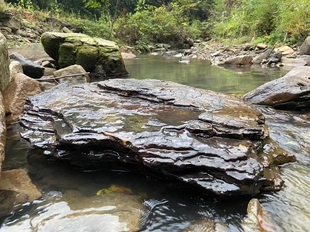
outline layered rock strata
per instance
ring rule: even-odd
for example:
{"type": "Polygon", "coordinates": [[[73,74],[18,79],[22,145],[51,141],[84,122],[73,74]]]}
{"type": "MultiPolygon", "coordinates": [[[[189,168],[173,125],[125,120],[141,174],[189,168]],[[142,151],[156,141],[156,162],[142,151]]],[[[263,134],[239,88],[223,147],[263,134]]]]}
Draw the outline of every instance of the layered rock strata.
{"type": "Polygon", "coordinates": [[[253,106],[235,97],[173,83],[155,80],[114,79],[97,83],[70,86],[63,84],[41,94],[31,97],[27,100],[21,120],[24,130],[21,135],[36,146],[45,150],[45,154],[52,155],[58,159],[65,160],[84,169],[95,170],[101,168],[106,168],[118,170],[123,169],[154,174],[175,180],[224,196],[254,195],[263,190],[271,190],[280,189],[283,182],[279,176],[279,169],[275,166],[295,159],[289,156],[268,138],[268,131],[263,115],[253,106]]]}

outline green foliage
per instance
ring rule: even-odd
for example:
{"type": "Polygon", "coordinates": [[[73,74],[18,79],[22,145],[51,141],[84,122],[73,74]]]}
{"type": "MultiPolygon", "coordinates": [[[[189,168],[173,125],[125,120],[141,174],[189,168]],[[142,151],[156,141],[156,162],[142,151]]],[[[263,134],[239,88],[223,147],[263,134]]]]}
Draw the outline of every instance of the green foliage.
{"type": "Polygon", "coordinates": [[[43,9],[49,9],[56,4],[57,4],[57,0],[10,0],[6,1],[16,6],[19,6],[28,10],[43,9]]]}
{"type": "Polygon", "coordinates": [[[6,4],[4,2],[0,1],[0,12],[5,12],[7,8],[6,4]]]}
{"type": "Polygon", "coordinates": [[[98,20],[94,20],[79,18],[71,16],[70,18],[66,18],[67,21],[75,27],[78,31],[78,32],[86,34],[93,37],[98,37],[106,39],[109,39],[110,37],[110,30],[107,21],[106,21],[102,18],[101,18],[98,20]]]}
{"type": "Polygon", "coordinates": [[[303,41],[310,32],[310,0],[302,0],[290,1],[286,0],[282,2],[279,8],[280,13],[278,21],[279,26],[277,28],[277,33],[281,33],[290,43],[295,43],[299,41],[303,41]]]}
{"type": "MultiPolygon", "coordinates": [[[[270,43],[270,44],[287,42],[294,43],[305,37],[310,30],[310,1],[306,0],[295,0],[297,1],[284,0],[280,2],[275,0],[239,0],[238,2],[233,4],[229,10],[228,15],[221,17],[217,14],[217,22],[214,27],[214,34],[219,37],[224,38],[236,38],[242,36],[248,36],[249,40],[257,37],[264,38],[264,42],[270,43]]],[[[226,8],[217,1],[217,7],[226,8]]]]}
{"type": "Polygon", "coordinates": [[[95,0],[83,0],[84,3],[85,1],[85,6],[87,7],[96,9],[97,8],[101,8],[102,4],[109,4],[107,3],[109,2],[104,0],[99,2],[95,0]]]}
{"type": "Polygon", "coordinates": [[[204,34],[206,34],[203,29],[206,28],[206,24],[197,20],[190,20],[190,11],[196,8],[200,2],[189,0],[183,0],[173,1],[168,5],[163,5],[159,7],[154,7],[156,6],[146,4],[144,0],[140,0],[138,5],[134,14],[130,13],[118,18],[115,27],[116,36],[121,39],[125,43],[129,44],[144,43],[167,43],[176,46],[181,46],[190,38],[197,38],[204,34]]]}
{"type": "Polygon", "coordinates": [[[6,0],[16,6],[22,7],[33,13],[38,9],[51,12],[56,16],[66,16],[67,21],[74,24],[79,30],[92,36],[98,36],[109,39],[117,39],[127,44],[168,43],[175,46],[181,46],[191,39],[209,39],[211,35],[216,38],[225,38],[231,41],[259,41],[271,44],[280,43],[296,43],[304,40],[310,31],[310,0],[285,0],[281,1],[273,0],[153,0],[6,0]]]}

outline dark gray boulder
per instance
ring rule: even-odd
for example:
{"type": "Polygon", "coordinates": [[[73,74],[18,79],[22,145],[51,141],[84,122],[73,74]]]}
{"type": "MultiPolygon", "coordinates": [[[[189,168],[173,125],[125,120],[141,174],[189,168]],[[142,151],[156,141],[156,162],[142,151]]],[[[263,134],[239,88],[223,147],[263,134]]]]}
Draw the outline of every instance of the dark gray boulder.
{"type": "Polygon", "coordinates": [[[10,53],[10,59],[18,61],[21,65],[23,70],[23,73],[29,77],[36,78],[36,79],[41,78],[44,74],[44,67],[41,66],[26,58],[21,55],[16,53],[12,53],[11,55],[10,53]]]}
{"type": "Polygon", "coordinates": [[[301,46],[300,49],[299,54],[302,55],[310,55],[310,36],[308,36],[301,46]]]}
{"type": "Polygon", "coordinates": [[[255,64],[260,64],[264,61],[262,60],[267,60],[271,55],[273,51],[273,49],[267,49],[267,50],[253,58],[252,63],[255,64]]]}
{"type": "Polygon", "coordinates": [[[289,73],[284,76],[278,79],[269,82],[259,87],[244,95],[243,99],[251,103],[255,104],[272,106],[279,109],[292,110],[309,110],[310,104],[310,67],[306,66],[294,67],[289,73]]]}
{"type": "Polygon", "coordinates": [[[28,98],[20,124],[25,128],[21,135],[37,147],[44,149],[45,153],[85,169],[96,170],[102,168],[119,170],[123,169],[146,173],[150,173],[176,181],[180,181],[193,187],[222,196],[256,195],[259,191],[280,189],[283,183],[279,175],[279,169],[275,166],[295,159],[289,156],[268,138],[268,131],[263,115],[253,106],[235,97],[173,83],[156,80],[112,79],[102,82],[72,86],[62,84],[44,93],[28,98]]]}
{"type": "MultiPolygon", "coordinates": [[[[282,54],[280,53],[273,53],[265,62],[268,65],[266,66],[272,67],[274,66],[281,61],[282,57],[282,54]]],[[[262,62],[264,63],[264,61],[262,62]]]]}

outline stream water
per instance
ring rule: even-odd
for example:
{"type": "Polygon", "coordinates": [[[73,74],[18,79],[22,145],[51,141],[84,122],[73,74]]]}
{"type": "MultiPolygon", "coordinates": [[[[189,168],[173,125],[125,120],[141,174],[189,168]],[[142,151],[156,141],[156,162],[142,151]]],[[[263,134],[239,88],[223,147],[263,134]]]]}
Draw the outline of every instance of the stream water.
{"type": "MultiPolygon", "coordinates": [[[[26,204],[4,219],[0,231],[112,231],[134,231],[121,222],[120,218],[133,223],[141,214],[140,231],[182,231],[191,225],[201,223],[205,226],[213,222],[226,224],[230,231],[242,231],[241,224],[242,219],[246,214],[246,209],[249,199],[241,199],[237,201],[225,202],[193,192],[181,186],[166,181],[137,173],[132,173],[116,170],[109,170],[94,172],[82,172],[66,164],[55,161],[46,156],[19,137],[20,126],[16,124],[8,127],[6,158],[2,169],[25,168],[28,172],[33,182],[43,193],[42,198],[30,204],[26,204]],[[97,196],[98,190],[107,189],[112,185],[117,185],[131,190],[133,195],[120,194],[113,198],[97,196]],[[130,210],[136,208],[137,215],[130,210]]],[[[261,194],[258,199],[270,214],[275,223],[276,231],[310,231],[310,202],[307,197],[310,192],[310,126],[309,115],[305,114],[271,110],[267,108],[261,108],[266,116],[270,131],[270,136],[289,152],[296,154],[297,162],[283,166],[281,172],[285,182],[283,189],[278,192],[261,194]]],[[[270,80],[283,76],[287,72],[276,69],[261,69],[237,70],[231,71],[209,65],[204,60],[194,60],[189,64],[180,64],[177,59],[165,59],[155,56],[142,56],[134,60],[126,60],[126,66],[132,78],[144,79],[153,78],[172,81],[188,85],[212,90],[229,94],[243,94],[270,80]]]]}

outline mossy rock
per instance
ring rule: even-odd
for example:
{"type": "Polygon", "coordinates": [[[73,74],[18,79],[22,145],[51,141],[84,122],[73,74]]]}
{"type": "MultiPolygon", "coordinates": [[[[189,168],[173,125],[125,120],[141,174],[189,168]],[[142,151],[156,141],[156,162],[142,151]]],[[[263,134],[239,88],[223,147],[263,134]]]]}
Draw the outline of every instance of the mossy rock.
{"type": "Polygon", "coordinates": [[[60,68],[68,67],[69,66],[76,64],[76,51],[77,49],[75,45],[71,43],[65,42],[60,45],[58,53],[59,53],[58,57],[58,61],[60,68]]]}
{"type": "Polygon", "coordinates": [[[87,71],[92,71],[95,69],[96,65],[97,64],[93,62],[98,60],[98,48],[93,46],[82,46],[78,48],[78,49],[76,57],[76,64],[83,66],[83,68],[87,71]]]}
{"type": "Polygon", "coordinates": [[[93,38],[84,34],[76,33],[45,32],[41,37],[41,42],[47,54],[48,54],[60,64],[58,65],[62,68],[75,64],[80,64],[87,72],[95,72],[96,68],[102,67],[108,77],[119,77],[129,75],[125,67],[119,48],[115,42],[98,38],[93,38]]]}
{"type": "Polygon", "coordinates": [[[123,60],[120,53],[119,55],[116,54],[111,54],[108,59],[107,63],[106,64],[106,72],[108,76],[115,76],[126,75],[127,73],[123,60]]]}
{"type": "Polygon", "coordinates": [[[58,51],[60,46],[64,41],[65,39],[61,37],[51,36],[50,37],[48,33],[44,33],[41,37],[41,42],[43,46],[46,53],[57,62],[58,62],[58,51]]]}

